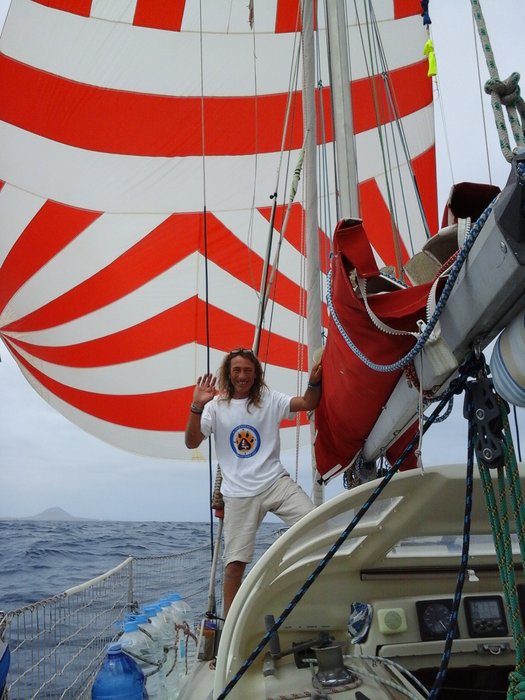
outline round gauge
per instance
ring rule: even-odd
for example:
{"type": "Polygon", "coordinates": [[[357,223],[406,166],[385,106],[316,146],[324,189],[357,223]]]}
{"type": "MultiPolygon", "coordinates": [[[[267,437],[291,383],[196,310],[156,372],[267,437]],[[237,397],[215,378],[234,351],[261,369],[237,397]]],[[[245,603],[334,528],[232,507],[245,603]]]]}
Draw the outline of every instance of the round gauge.
{"type": "Polygon", "coordinates": [[[436,600],[418,601],[416,604],[421,637],[422,641],[439,640],[445,639],[449,626],[452,607],[452,600],[445,599],[443,600],[436,600]]]}
{"type": "Polygon", "coordinates": [[[447,632],[450,616],[450,610],[444,603],[434,603],[428,605],[425,609],[423,615],[423,620],[427,629],[433,633],[433,634],[440,635],[447,632]]]}

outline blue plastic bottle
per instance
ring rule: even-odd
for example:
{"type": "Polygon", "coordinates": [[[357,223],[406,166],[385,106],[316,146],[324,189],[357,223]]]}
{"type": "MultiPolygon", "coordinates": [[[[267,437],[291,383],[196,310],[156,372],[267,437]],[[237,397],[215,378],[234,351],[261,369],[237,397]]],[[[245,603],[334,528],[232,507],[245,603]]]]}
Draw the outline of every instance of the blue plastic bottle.
{"type": "Polygon", "coordinates": [[[145,688],[145,679],[142,670],[132,659],[123,652],[120,643],[113,643],[108,646],[106,658],[95,679],[91,694],[92,700],[143,700],[148,697],[145,688]]]}

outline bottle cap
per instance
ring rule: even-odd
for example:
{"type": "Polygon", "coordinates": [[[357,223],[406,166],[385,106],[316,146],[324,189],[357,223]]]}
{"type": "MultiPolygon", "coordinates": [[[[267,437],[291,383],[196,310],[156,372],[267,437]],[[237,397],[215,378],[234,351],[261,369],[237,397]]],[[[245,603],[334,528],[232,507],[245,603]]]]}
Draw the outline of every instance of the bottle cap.
{"type": "Polygon", "coordinates": [[[146,615],[151,616],[155,616],[158,612],[160,610],[160,606],[159,606],[155,604],[149,604],[151,605],[144,606],[143,610],[146,615]]]}

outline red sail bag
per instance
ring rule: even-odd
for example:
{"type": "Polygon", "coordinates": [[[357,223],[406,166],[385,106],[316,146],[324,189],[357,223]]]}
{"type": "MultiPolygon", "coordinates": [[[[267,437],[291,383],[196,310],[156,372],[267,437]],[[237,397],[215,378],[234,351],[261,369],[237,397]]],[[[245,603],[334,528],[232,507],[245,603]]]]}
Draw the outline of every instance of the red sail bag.
{"type": "MultiPolygon", "coordinates": [[[[332,304],[339,321],[355,346],[372,362],[379,365],[390,365],[404,357],[415,344],[416,336],[408,334],[396,335],[387,333],[376,326],[355,283],[356,275],[366,282],[368,304],[373,313],[383,324],[399,331],[418,333],[417,320],[426,321],[426,304],[432,282],[402,289],[390,286],[390,291],[374,291],[383,281],[361,221],[345,220],[338,223],[334,235],[334,255],[332,259],[332,304]]],[[[369,368],[350,348],[331,316],[326,346],[323,353],[323,389],[322,398],[315,415],[316,427],[315,453],[318,471],[324,482],[348,467],[357,456],[388,398],[404,370],[382,372],[369,368]]],[[[386,456],[389,462],[395,461],[414,435],[418,425],[413,424],[387,451],[386,456]]],[[[413,451],[400,467],[405,470],[417,465],[413,451]]]]}

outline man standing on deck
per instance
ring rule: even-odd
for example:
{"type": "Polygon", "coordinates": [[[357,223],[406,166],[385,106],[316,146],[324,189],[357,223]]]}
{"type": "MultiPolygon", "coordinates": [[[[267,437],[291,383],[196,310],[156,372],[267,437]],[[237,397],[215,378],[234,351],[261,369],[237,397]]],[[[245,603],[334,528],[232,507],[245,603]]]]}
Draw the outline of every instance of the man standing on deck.
{"type": "Polygon", "coordinates": [[[274,513],[291,526],[315,506],[301,488],[292,479],[281,463],[279,429],[280,422],[298,411],[312,411],[320,402],[322,369],[320,362],[313,367],[305,394],[294,397],[270,390],[264,382],[262,365],[251,350],[239,348],[227,354],[220,368],[217,391],[215,375],[207,374],[197,379],[185,435],[185,445],[191,449],[198,447],[204,439],[214,434],[216,452],[223,478],[221,489],[225,504],[224,529],[224,613],[225,617],[240,586],[246,566],[252,559],[257,529],[268,511],[274,513]]]}

